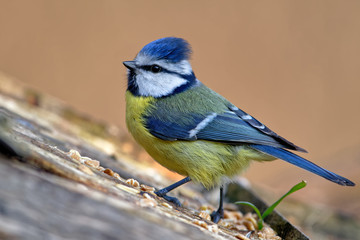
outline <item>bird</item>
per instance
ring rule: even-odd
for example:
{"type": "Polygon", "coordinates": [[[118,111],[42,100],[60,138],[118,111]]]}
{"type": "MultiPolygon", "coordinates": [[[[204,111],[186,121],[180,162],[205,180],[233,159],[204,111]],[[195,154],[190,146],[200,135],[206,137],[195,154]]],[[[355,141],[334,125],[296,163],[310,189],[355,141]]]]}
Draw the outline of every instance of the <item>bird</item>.
{"type": "Polygon", "coordinates": [[[151,42],[144,46],[132,61],[124,61],[123,63],[127,69],[126,110],[126,124],[129,131],[137,142],[148,152],[150,156],[164,167],[185,177],[181,180],[154,193],[178,206],[182,205],[178,199],[167,195],[172,190],[190,181],[199,183],[207,189],[219,187],[220,193],[219,208],[211,214],[212,221],[216,223],[224,216],[223,204],[224,194],[223,188],[226,184],[244,171],[252,161],[267,162],[280,159],[302,168],[340,185],[347,186],[354,186],[354,182],[321,167],[292,152],[293,151],[308,152],[277,134],[252,116],[234,105],[219,94],[209,88],[197,79],[190,63],[192,51],[190,44],[182,38],[174,37],[164,37],[151,42]]]}

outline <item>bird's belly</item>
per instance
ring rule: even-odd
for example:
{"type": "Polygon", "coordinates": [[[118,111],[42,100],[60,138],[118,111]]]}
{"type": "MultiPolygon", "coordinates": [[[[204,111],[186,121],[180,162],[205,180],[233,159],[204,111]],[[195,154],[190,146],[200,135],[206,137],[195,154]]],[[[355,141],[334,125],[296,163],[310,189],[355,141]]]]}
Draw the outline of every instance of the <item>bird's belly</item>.
{"type": "Polygon", "coordinates": [[[200,140],[192,141],[166,141],[155,138],[145,143],[141,139],[139,142],[153,158],[163,166],[173,171],[185,176],[189,176],[194,181],[199,182],[207,188],[213,187],[231,179],[242,172],[248,167],[251,160],[271,160],[275,159],[250,148],[246,145],[240,146],[225,145],[221,143],[212,142],[200,140]]]}

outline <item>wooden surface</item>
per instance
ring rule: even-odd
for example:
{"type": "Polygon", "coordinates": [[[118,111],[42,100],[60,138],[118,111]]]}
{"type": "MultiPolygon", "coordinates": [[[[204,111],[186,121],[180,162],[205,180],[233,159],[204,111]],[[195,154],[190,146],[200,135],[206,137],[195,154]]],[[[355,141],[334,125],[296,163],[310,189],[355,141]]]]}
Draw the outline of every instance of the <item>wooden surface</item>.
{"type": "MultiPolygon", "coordinates": [[[[179,208],[168,204],[150,192],[146,194],[138,187],[130,186],[125,179],[133,178],[144,184],[158,188],[168,185],[171,181],[140,161],[136,161],[129,155],[124,152],[124,145],[129,144],[129,139],[116,127],[93,122],[70,109],[64,104],[48,96],[43,95],[23,87],[17,83],[3,78],[0,83],[0,239],[168,239],[234,239],[239,234],[248,235],[250,239],[259,239],[258,232],[234,229],[215,224],[199,217],[199,208],[204,205],[210,205],[202,192],[188,184],[172,194],[182,199],[184,207],[179,208]],[[85,158],[78,160],[68,154],[71,149],[76,150],[85,158]],[[93,166],[85,161],[99,161],[100,166],[93,166]],[[198,221],[202,221],[205,225],[199,226],[198,221]]],[[[284,239],[308,239],[304,235],[281,217],[271,223],[279,232],[284,239]]],[[[258,207],[265,208],[264,204],[245,189],[251,198],[241,200],[257,201],[258,207]]]]}

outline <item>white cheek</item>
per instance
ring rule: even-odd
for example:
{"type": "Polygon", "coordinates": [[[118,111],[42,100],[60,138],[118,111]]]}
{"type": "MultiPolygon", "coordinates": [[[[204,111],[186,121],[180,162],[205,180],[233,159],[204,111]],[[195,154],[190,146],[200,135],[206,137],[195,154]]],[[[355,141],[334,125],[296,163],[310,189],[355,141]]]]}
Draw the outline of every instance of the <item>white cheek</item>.
{"type": "Polygon", "coordinates": [[[182,85],[186,84],[187,82],[186,80],[173,74],[161,73],[156,74],[145,71],[141,71],[141,73],[137,75],[136,80],[138,87],[140,95],[145,96],[149,96],[158,97],[165,96],[170,94],[177,88],[182,85]]]}

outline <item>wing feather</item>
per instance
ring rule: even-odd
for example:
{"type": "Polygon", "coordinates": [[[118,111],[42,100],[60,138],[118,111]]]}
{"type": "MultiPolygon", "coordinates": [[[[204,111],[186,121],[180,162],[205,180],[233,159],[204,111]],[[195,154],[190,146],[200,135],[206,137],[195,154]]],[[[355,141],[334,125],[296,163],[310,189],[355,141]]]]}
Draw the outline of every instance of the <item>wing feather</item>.
{"type": "Polygon", "coordinates": [[[181,116],[193,120],[185,124],[180,124],[176,122],[163,121],[157,118],[151,116],[146,118],[146,126],[153,135],[161,139],[170,141],[183,140],[188,141],[199,140],[203,140],[219,142],[237,145],[246,143],[267,145],[281,148],[286,147],[271,136],[259,131],[248,123],[237,116],[237,115],[230,112],[225,112],[217,115],[210,120],[212,121],[206,122],[206,126],[204,126],[194,134],[194,130],[208,117],[213,116],[213,112],[205,116],[196,116],[192,114],[188,116],[181,116]]]}
{"type": "Polygon", "coordinates": [[[181,140],[185,141],[204,140],[226,143],[234,145],[246,144],[258,144],[306,152],[306,150],[297,146],[274,132],[250,115],[233,105],[227,100],[204,85],[198,82],[198,84],[187,91],[180,93],[174,97],[181,97],[182,101],[172,101],[166,98],[158,100],[150,112],[148,112],[144,118],[146,126],[151,134],[161,139],[171,141],[181,140]]]}

